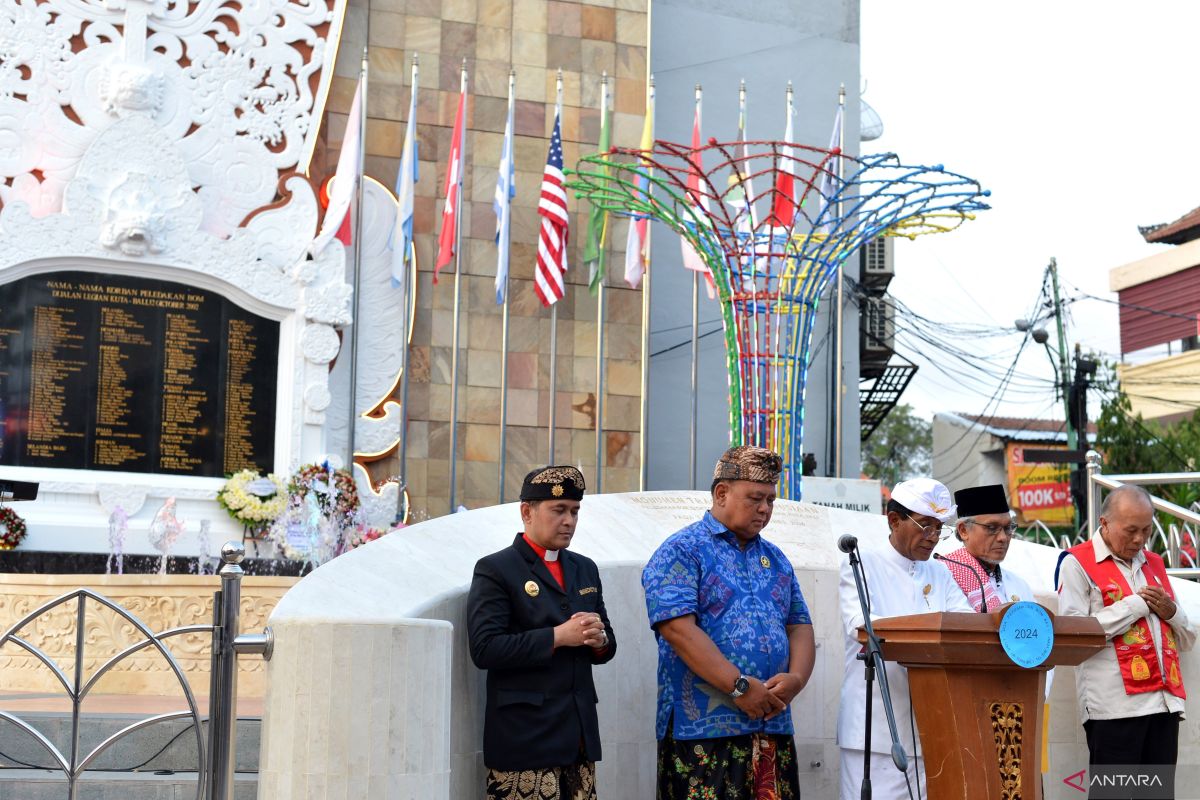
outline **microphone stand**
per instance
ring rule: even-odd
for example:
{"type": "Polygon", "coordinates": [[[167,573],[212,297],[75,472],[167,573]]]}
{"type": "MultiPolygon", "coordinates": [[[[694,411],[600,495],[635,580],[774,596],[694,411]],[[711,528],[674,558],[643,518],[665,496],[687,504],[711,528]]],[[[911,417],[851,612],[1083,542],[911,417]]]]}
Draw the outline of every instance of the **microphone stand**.
{"type": "Polygon", "coordinates": [[[861,564],[857,547],[849,552],[849,559],[860,603],[867,640],[864,652],[857,657],[864,662],[864,671],[866,698],[863,777],[859,800],[871,800],[872,790],[870,777],[871,759],[873,692],[876,668],[879,672],[879,688],[887,719],[892,743],[891,756],[898,770],[907,772],[907,756],[899,740],[880,642],[874,632],[868,609],[861,564]]]}

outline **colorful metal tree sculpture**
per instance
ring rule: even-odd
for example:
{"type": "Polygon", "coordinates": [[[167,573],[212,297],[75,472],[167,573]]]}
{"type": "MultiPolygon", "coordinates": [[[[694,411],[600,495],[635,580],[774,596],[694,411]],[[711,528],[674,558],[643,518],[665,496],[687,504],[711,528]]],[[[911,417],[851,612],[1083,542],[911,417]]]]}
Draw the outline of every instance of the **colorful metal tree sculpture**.
{"type": "Polygon", "coordinates": [[[907,166],[893,154],[854,157],[829,149],[777,141],[719,142],[714,139],[695,152],[691,146],[656,140],[652,149],[618,148],[580,160],[569,185],[578,196],[619,215],[660,220],[685,238],[711,271],[722,309],[728,370],[731,443],[769,447],[784,456],[781,497],[800,498],[804,396],[811,338],[819,300],[841,266],[865,243],[879,236],[908,237],[951,230],[987,207],[981,199],[988,195],[976,181],[944,170],[942,166],[907,166]]]}

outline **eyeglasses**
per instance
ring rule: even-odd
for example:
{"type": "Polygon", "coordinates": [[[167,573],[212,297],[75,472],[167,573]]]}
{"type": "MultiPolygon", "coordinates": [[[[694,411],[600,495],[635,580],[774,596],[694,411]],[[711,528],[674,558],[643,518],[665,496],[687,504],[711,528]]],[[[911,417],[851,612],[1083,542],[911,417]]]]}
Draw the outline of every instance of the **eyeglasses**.
{"type": "Polygon", "coordinates": [[[920,529],[923,535],[931,538],[935,537],[940,540],[948,539],[954,530],[948,526],[940,524],[922,525],[919,523],[908,514],[905,514],[906,518],[920,529]]]}
{"type": "Polygon", "coordinates": [[[1006,533],[1010,537],[1014,535],[1017,527],[1013,522],[1006,525],[992,524],[983,524],[973,520],[968,520],[969,523],[985,530],[987,536],[993,538],[997,536],[1002,532],[1006,533]]]}

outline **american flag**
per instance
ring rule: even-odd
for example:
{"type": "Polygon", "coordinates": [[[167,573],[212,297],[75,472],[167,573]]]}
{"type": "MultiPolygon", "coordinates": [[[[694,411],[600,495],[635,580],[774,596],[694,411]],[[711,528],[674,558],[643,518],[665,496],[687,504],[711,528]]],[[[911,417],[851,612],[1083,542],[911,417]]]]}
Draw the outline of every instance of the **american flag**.
{"type": "Polygon", "coordinates": [[[563,168],[563,153],[560,124],[561,113],[557,111],[542,184],[538,212],[542,219],[538,248],[537,267],[535,275],[535,290],[544,306],[548,307],[565,296],[564,274],[567,269],[567,246],[569,226],[563,168]]]}

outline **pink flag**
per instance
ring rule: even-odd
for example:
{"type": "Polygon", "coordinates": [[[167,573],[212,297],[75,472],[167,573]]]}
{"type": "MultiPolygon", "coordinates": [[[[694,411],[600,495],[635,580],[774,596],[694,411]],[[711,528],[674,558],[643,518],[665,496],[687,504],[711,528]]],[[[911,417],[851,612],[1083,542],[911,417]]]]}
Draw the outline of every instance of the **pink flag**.
{"type": "Polygon", "coordinates": [[[463,177],[463,144],[465,135],[466,73],[465,68],[462,73],[460,94],[446,175],[446,194],[442,217],[442,225],[439,237],[439,247],[435,265],[433,281],[436,285],[439,271],[452,262],[456,253],[456,230],[459,223],[457,212],[458,198],[462,189],[463,177]]]}

